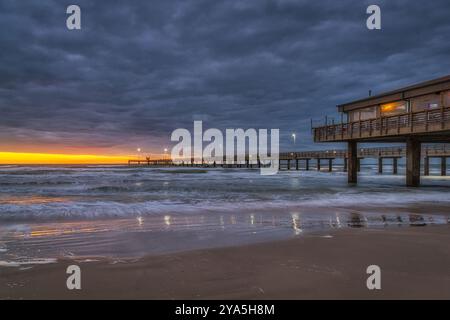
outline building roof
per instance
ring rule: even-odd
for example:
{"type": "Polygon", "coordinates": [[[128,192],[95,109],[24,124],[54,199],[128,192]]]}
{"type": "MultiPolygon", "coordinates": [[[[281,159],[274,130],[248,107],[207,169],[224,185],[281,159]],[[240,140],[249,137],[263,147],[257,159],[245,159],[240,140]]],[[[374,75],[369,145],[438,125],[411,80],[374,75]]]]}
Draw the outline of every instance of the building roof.
{"type": "Polygon", "coordinates": [[[448,75],[443,77],[437,78],[398,89],[362,99],[338,105],[337,106],[339,110],[345,112],[361,108],[377,105],[381,103],[386,103],[401,100],[432,93],[438,93],[444,90],[450,90],[450,75],[448,75]]]}

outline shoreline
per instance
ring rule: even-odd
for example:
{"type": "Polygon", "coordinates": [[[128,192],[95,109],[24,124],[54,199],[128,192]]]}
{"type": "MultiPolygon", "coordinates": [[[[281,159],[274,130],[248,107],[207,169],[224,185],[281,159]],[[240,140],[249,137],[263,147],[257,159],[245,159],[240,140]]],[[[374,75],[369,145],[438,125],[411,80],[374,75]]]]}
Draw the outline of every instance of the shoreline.
{"type": "Polygon", "coordinates": [[[68,259],[53,263],[20,268],[14,267],[0,267],[0,299],[408,299],[450,299],[450,224],[402,228],[389,228],[383,229],[359,228],[332,230],[327,235],[312,233],[291,239],[228,247],[196,250],[160,255],[149,255],[139,259],[102,260],[89,262],[79,262],[68,259]],[[82,290],[69,291],[66,287],[66,267],[72,264],[80,265],[82,272],[82,290]],[[380,265],[382,274],[382,290],[367,290],[366,285],[366,267],[372,264],[380,265]]]}
{"type": "Polygon", "coordinates": [[[449,206],[441,204],[429,205],[423,204],[420,206],[392,207],[383,214],[379,213],[379,208],[360,207],[332,208],[318,207],[314,208],[302,207],[299,213],[282,208],[275,211],[271,209],[261,210],[255,214],[253,210],[242,210],[238,214],[222,211],[218,214],[205,213],[188,215],[184,214],[160,215],[124,218],[42,221],[24,224],[17,221],[3,224],[0,228],[3,237],[0,241],[0,266],[11,266],[20,267],[33,265],[34,261],[65,259],[140,259],[147,256],[174,254],[197,250],[216,249],[282,241],[308,236],[324,236],[343,230],[358,228],[388,231],[399,228],[405,229],[420,226],[440,226],[450,224],[449,206]],[[431,207],[436,214],[427,214],[431,207]]]}

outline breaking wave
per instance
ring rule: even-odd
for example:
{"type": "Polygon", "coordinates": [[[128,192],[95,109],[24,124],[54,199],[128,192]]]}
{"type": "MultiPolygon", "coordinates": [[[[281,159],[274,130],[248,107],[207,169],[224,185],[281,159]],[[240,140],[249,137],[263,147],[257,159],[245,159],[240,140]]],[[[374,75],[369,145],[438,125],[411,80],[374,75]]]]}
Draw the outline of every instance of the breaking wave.
{"type": "Polygon", "coordinates": [[[226,212],[290,209],[313,211],[318,208],[331,208],[364,206],[375,210],[382,206],[411,206],[427,204],[450,206],[447,188],[437,186],[415,189],[403,188],[403,178],[398,176],[379,176],[370,174],[362,175],[360,185],[356,187],[347,186],[344,173],[325,173],[298,171],[282,172],[275,176],[261,176],[257,170],[188,169],[173,169],[83,166],[62,168],[20,167],[0,167],[0,221],[22,221],[129,217],[171,213],[226,212]]]}

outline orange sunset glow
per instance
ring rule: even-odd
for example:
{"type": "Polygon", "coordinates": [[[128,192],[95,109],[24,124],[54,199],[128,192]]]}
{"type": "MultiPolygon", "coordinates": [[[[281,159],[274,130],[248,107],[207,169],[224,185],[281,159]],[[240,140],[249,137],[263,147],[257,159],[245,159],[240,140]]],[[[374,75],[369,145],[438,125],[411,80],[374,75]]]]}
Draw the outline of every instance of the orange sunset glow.
{"type": "Polygon", "coordinates": [[[115,156],[95,155],[86,155],[64,154],[29,153],[9,152],[0,152],[0,164],[126,164],[129,159],[135,158],[135,156],[119,155],[115,156]]]}

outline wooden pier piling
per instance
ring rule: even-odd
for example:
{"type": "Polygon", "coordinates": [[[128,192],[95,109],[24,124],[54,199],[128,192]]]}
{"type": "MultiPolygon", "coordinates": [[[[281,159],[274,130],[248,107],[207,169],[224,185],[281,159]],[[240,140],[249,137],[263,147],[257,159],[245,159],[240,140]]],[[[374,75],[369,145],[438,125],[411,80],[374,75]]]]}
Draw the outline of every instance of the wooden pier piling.
{"type": "Polygon", "coordinates": [[[424,176],[429,176],[430,173],[429,168],[429,163],[430,159],[429,156],[425,156],[424,159],[424,176]]]}
{"type": "Polygon", "coordinates": [[[395,157],[393,159],[393,173],[394,175],[398,174],[398,159],[399,158],[395,157]]]}
{"type": "Polygon", "coordinates": [[[447,164],[446,159],[448,159],[444,156],[445,157],[441,157],[441,176],[446,176],[446,171],[447,167],[446,162],[447,164]]]}
{"type": "Polygon", "coordinates": [[[353,140],[348,142],[348,153],[347,157],[348,161],[348,182],[351,183],[357,183],[357,174],[358,168],[357,161],[358,163],[357,152],[357,142],[353,140]]]}
{"type": "Polygon", "coordinates": [[[381,174],[383,173],[383,157],[379,156],[378,159],[378,173],[381,174]]]}
{"type": "Polygon", "coordinates": [[[407,139],[406,148],[406,185],[410,187],[418,187],[420,184],[420,159],[421,145],[420,141],[412,137],[407,139]]]}

